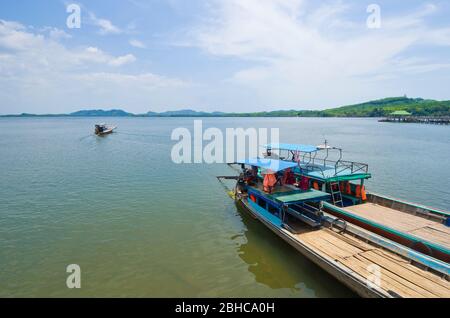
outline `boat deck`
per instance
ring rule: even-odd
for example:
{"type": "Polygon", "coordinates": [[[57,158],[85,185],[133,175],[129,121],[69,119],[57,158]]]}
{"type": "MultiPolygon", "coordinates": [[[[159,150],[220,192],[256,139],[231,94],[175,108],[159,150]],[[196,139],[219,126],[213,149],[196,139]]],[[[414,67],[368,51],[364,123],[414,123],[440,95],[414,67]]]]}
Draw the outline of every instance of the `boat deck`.
{"type": "Polygon", "coordinates": [[[369,220],[386,226],[399,231],[410,234],[427,241],[444,247],[450,250],[450,228],[440,223],[407,213],[403,213],[391,208],[372,203],[365,203],[360,205],[350,206],[342,209],[344,210],[369,220]]]}
{"type": "Polygon", "coordinates": [[[359,276],[365,279],[373,277],[373,265],[377,265],[380,269],[381,289],[393,296],[410,297],[416,298],[429,297],[433,298],[440,297],[450,297],[450,282],[430,272],[421,269],[413,265],[407,260],[393,253],[366,243],[359,239],[348,234],[339,234],[329,229],[325,228],[314,231],[306,228],[299,234],[294,234],[286,232],[325,258],[330,258],[346,268],[355,275],[359,276]]]}

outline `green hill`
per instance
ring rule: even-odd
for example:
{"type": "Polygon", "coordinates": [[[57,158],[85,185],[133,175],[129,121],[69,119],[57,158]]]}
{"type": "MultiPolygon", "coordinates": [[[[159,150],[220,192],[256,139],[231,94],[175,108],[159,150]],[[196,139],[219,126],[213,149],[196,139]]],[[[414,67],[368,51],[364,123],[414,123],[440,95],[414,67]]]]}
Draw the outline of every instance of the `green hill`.
{"type": "Polygon", "coordinates": [[[395,111],[407,111],[416,116],[450,116],[450,101],[443,101],[427,100],[420,98],[410,98],[406,97],[393,97],[376,100],[358,104],[339,107],[320,111],[306,110],[283,110],[266,112],[246,113],[231,113],[225,114],[225,116],[242,117],[383,117],[395,111]]]}
{"type": "Polygon", "coordinates": [[[397,97],[393,97],[367,102],[365,103],[324,110],[320,115],[327,117],[380,117],[385,116],[395,111],[407,111],[416,116],[450,116],[450,101],[443,101],[427,100],[419,98],[397,97]]]}

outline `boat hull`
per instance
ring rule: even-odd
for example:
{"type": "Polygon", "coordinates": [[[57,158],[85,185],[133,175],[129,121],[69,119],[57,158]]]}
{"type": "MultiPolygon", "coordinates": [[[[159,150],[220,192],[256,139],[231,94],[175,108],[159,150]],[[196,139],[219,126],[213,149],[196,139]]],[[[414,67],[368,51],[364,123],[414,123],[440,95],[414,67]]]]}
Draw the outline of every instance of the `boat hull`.
{"type": "Polygon", "coordinates": [[[311,248],[305,244],[303,244],[297,240],[285,230],[281,227],[276,225],[269,221],[251,207],[246,198],[237,198],[237,203],[247,211],[253,218],[257,219],[278,236],[293,247],[299,252],[336,279],[362,297],[367,298],[382,298],[391,297],[390,295],[377,289],[368,288],[367,283],[365,280],[358,279],[348,270],[339,265],[331,259],[328,259],[320,255],[311,248]]]}
{"type": "Polygon", "coordinates": [[[96,133],[96,135],[101,136],[108,135],[114,132],[114,129],[111,129],[101,132],[96,133]]]}

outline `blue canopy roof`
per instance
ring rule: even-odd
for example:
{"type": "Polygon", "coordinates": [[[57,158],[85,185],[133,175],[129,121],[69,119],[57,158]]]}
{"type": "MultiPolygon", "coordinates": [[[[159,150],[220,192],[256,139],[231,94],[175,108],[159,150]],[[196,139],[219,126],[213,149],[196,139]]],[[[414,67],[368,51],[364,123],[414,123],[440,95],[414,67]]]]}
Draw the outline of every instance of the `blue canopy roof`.
{"type": "Polygon", "coordinates": [[[239,164],[244,164],[258,167],[264,169],[270,170],[274,172],[276,172],[284,170],[295,167],[298,165],[296,162],[285,161],[274,159],[273,159],[272,159],[250,158],[252,159],[240,160],[236,162],[239,164]]]}
{"type": "Polygon", "coordinates": [[[296,151],[300,152],[309,153],[315,152],[319,150],[317,146],[310,145],[294,144],[277,144],[273,143],[275,144],[268,144],[263,147],[267,148],[281,150],[296,151]]]}

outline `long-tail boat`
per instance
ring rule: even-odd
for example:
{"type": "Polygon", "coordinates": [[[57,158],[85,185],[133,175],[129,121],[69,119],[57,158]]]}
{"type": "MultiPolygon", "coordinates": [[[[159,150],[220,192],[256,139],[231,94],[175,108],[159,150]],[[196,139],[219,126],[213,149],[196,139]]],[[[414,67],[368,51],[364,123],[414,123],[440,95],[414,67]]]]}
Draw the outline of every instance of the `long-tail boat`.
{"type": "Polygon", "coordinates": [[[330,147],[326,141],[325,144],[319,146],[290,144],[270,144],[265,146],[269,153],[275,150],[280,150],[280,158],[299,164],[294,169],[295,174],[299,179],[298,183],[306,189],[312,187],[330,194],[330,199],[323,204],[323,209],[329,213],[354,224],[425,254],[450,263],[450,214],[444,211],[374,193],[366,192],[364,181],[371,178],[367,164],[342,160],[342,148],[330,147]],[[333,152],[337,153],[335,160],[329,159],[333,152]]]}
{"type": "Polygon", "coordinates": [[[270,183],[274,175],[283,174],[284,181],[290,170],[299,166],[297,162],[272,159],[250,159],[237,162],[241,168],[239,176],[222,176],[218,177],[228,190],[230,195],[252,215],[302,254],[361,296],[368,297],[450,297],[449,264],[409,248],[344,220],[324,211],[323,206],[325,201],[332,200],[332,194],[312,188],[302,189],[294,184],[280,184],[280,179],[276,177],[275,183],[270,183]],[[227,187],[227,180],[237,181],[234,188],[227,187]]]}
{"type": "Polygon", "coordinates": [[[102,136],[110,134],[114,132],[114,131],[117,127],[104,124],[96,124],[95,126],[94,133],[99,136],[102,136]]]}

